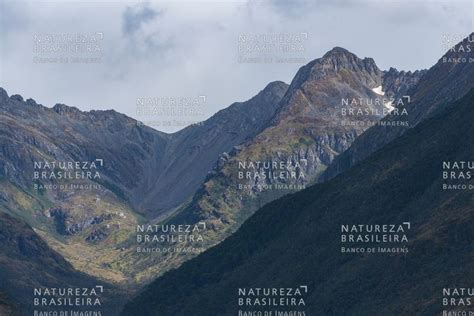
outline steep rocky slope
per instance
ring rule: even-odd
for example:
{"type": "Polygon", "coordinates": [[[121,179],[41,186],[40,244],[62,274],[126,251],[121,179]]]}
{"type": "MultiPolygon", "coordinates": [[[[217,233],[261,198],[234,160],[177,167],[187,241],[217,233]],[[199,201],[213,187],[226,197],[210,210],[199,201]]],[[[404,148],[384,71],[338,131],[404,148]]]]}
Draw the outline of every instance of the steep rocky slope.
{"type": "Polygon", "coordinates": [[[268,126],[279,107],[279,102],[289,86],[282,82],[273,82],[268,85],[254,97],[244,102],[237,102],[225,109],[220,111],[198,126],[191,126],[171,135],[171,140],[164,155],[162,171],[152,180],[142,184],[139,189],[147,193],[143,201],[138,202],[142,209],[149,210],[151,215],[156,214],[157,210],[168,210],[177,206],[192,195],[203,181],[219,156],[226,151],[230,151],[233,147],[253,138],[268,126]]]}
{"type": "MultiPolygon", "coordinates": [[[[411,101],[407,117],[409,122],[408,126],[375,126],[366,131],[346,152],[335,160],[321,178],[321,181],[325,181],[346,170],[383,146],[419,123],[445,107],[453,101],[458,99],[467,93],[474,85],[474,53],[473,44],[474,32],[451,49],[443,56],[439,60],[421,79],[411,93],[411,101]]],[[[388,117],[383,120],[389,123],[394,117],[388,117]]]]}

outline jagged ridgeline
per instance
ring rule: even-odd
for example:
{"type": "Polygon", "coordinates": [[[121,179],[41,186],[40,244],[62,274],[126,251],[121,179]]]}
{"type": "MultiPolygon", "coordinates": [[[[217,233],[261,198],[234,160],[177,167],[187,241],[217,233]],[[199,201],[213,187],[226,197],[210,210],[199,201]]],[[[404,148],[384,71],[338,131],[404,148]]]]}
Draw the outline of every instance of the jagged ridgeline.
{"type": "MultiPolygon", "coordinates": [[[[365,107],[362,112],[372,114],[378,112],[371,109],[370,106],[396,107],[400,110],[399,113],[407,113],[405,116],[388,115],[381,121],[369,115],[367,117],[349,117],[349,121],[356,124],[345,124],[345,128],[362,125],[361,122],[376,122],[370,130],[359,138],[366,140],[363,148],[358,141],[346,152],[362,154],[359,160],[395,139],[421,122],[452,105],[457,105],[451,101],[459,99],[474,86],[471,78],[473,73],[472,62],[452,62],[458,60],[472,61],[472,51],[465,48],[470,43],[468,38],[452,48],[428,71],[409,73],[400,72],[398,79],[393,75],[398,73],[394,68],[384,73],[382,86],[369,85],[369,89],[383,99],[386,96],[390,99],[377,102],[377,100],[363,97],[341,97],[340,103],[327,103],[336,104],[334,113],[340,114],[339,118],[331,116],[335,120],[330,125],[320,121],[319,125],[313,121],[305,131],[311,130],[319,126],[334,128],[338,125],[333,123],[348,122],[348,118],[343,115],[344,111],[354,110],[352,107],[354,102],[359,108],[362,102],[365,107]],[[351,108],[345,109],[344,106],[349,104],[351,108]]],[[[280,140],[280,136],[285,134],[276,134],[278,137],[271,138],[268,134],[264,139],[271,146],[261,146],[260,150],[248,150],[248,148],[255,148],[255,143],[260,137],[274,128],[273,126],[265,130],[254,139],[238,147],[232,153],[223,155],[213,173],[210,174],[205,183],[197,193],[190,205],[170,220],[171,223],[205,221],[211,229],[203,239],[211,244],[232,233],[253,210],[273,199],[278,195],[265,199],[265,190],[258,189],[258,185],[271,183],[275,174],[279,173],[266,166],[273,166],[276,160],[276,169],[280,166],[281,161],[284,169],[290,165],[296,166],[296,160],[306,164],[304,153],[288,158],[280,154],[284,153],[283,146],[287,144],[287,139],[280,140]],[[239,174],[245,174],[250,171],[248,169],[260,169],[254,166],[261,166],[263,170],[250,170],[251,177],[244,188],[251,188],[247,196],[234,193],[238,192],[235,188],[242,184],[239,174]],[[277,148],[277,158],[272,161],[264,158],[267,153],[265,150],[277,148]],[[250,160],[248,157],[258,157],[250,160]],[[243,159],[234,159],[239,156],[243,159]]],[[[298,82],[313,75],[313,78],[323,79],[325,69],[329,74],[335,74],[346,78],[346,69],[340,65],[348,65],[343,60],[358,60],[350,57],[353,55],[342,49],[336,48],[324,56],[339,56],[337,62],[330,58],[329,61],[323,57],[322,60],[312,62],[319,65],[314,71],[307,65],[300,70],[282,100],[283,105],[287,101],[289,95],[292,95],[292,89],[298,82]]],[[[313,109],[314,105],[311,101],[318,100],[313,95],[305,95],[314,92],[317,96],[318,90],[312,90],[310,84],[296,94],[305,106],[300,109],[313,109]]],[[[329,163],[330,169],[336,164],[335,170],[344,171],[337,166],[346,161],[353,165],[354,161],[336,159],[336,163],[329,163]]],[[[356,69],[363,69],[361,65],[369,65],[370,70],[371,60],[367,59],[357,65],[356,69]]],[[[145,291],[141,298],[146,297],[152,302],[152,291],[145,291]]],[[[319,90],[325,87],[326,82],[317,81],[319,90]]],[[[303,111],[287,112],[309,116],[303,111]]],[[[303,170],[286,170],[299,175],[303,170]]],[[[278,178],[274,183],[289,183],[278,178]]],[[[288,129],[288,136],[295,132],[294,128],[288,129]]],[[[241,258],[241,254],[236,254],[234,258],[236,260],[241,258]]],[[[279,111],[274,122],[278,122],[279,111]]],[[[457,163],[449,164],[450,166],[458,165],[457,163]]],[[[389,194],[392,191],[388,188],[386,189],[389,194]]],[[[357,114],[360,111],[356,110],[352,112],[357,114]]],[[[323,96],[331,95],[323,92],[323,96]]],[[[304,142],[304,146],[311,142],[304,142]]],[[[329,207],[326,212],[331,212],[329,207]]],[[[257,229],[263,230],[263,226],[257,229]]],[[[344,157],[351,157],[343,154],[344,157]]],[[[276,244],[274,250],[277,251],[276,244]]]]}

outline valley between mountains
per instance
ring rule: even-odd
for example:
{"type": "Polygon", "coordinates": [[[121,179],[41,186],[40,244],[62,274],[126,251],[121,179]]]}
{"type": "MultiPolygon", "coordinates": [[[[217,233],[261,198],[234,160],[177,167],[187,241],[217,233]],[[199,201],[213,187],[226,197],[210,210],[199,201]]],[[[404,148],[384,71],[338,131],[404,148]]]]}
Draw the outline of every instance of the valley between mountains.
{"type": "MultiPolygon", "coordinates": [[[[212,291],[220,294],[201,307],[224,315],[233,309],[231,305],[213,306],[227,299],[232,287],[225,289],[226,283],[251,278],[269,283],[280,271],[270,269],[259,278],[264,266],[278,257],[282,266],[288,266],[291,258],[278,255],[273,241],[284,237],[303,247],[294,256],[301,258],[303,250],[312,245],[303,229],[299,234],[290,223],[311,223],[313,231],[327,222],[326,230],[336,225],[327,215],[332,212],[340,218],[355,210],[370,217],[381,204],[387,204],[390,218],[378,213],[379,219],[398,219],[397,210],[411,214],[412,206],[377,199],[375,189],[394,190],[397,202],[414,193],[413,205],[424,205],[437,191],[431,188],[440,181],[435,176],[435,165],[426,165],[429,180],[410,183],[417,174],[413,165],[438,151],[448,155],[448,141],[463,148],[469,145],[462,135],[468,129],[474,70],[472,63],[446,63],[443,58],[472,57],[472,53],[460,50],[467,39],[449,51],[431,69],[408,72],[395,70],[381,71],[372,58],[361,58],[343,48],[336,47],[299,69],[291,83],[272,82],[247,101],[234,103],[200,124],[190,126],[173,134],[159,132],[113,110],[84,112],[72,106],[57,104],[50,108],[0,89],[0,232],[1,256],[0,275],[25,281],[0,284],[0,307],[12,313],[32,310],[29,279],[38,286],[53,287],[70,286],[77,287],[103,284],[108,290],[104,309],[117,315],[125,302],[140,293],[123,312],[129,316],[138,308],[144,316],[159,308],[166,315],[190,315],[190,306],[212,291]],[[357,198],[356,191],[374,195],[370,202],[357,198]],[[195,284],[182,281],[185,275],[194,275],[195,284]],[[247,267],[244,258],[256,263],[255,270],[247,267]],[[187,299],[180,296],[187,290],[196,292],[187,299]],[[156,298],[171,292],[175,293],[157,303],[156,298]],[[347,208],[337,206],[340,198],[347,202],[347,208]],[[441,131],[435,132],[434,123],[444,126],[441,131]],[[424,154],[413,158],[409,153],[419,151],[424,154]],[[321,208],[314,209],[314,201],[321,201],[321,208]],[[416,146],[424,140],[430,142],[424,147],[416,146]],[[368,203],[361,212],[358,203],[368,203]],[[203,275],[210,275],[210,280],[199,279],[203,275]],[[237,248],[235,258],[228,253],[237,248]],[[176,301],[184,302],[178,311],[176,301]],[[178,291],[175,281],[184,286],[178,291]],[[440,114],[449,118],[443,123],[440,114]],[[359,179],[370,179],[364,185],[359,179]],[[250,272],[245,278],[242,271],[250,272]]],[[[469,221],[470,194],[460,193],[451,199],[443,192],[436,201],[433,225],[417,229],[417,240],[430,239],[431,229],[444,229],[442,218],[456,204],[469,221]]],[[[328,264],[320,259],[321,253],[329,256],[333,242],[325,239],[322,231],[314,233],[327,247],[307,257],[323,267],[328,264]]],[[[356,301],[349,301],[335,310],[322,306],[311,310],[329,312],[353,310],[356,301]]],[[[307,276],[311,262],[303,260],[294,276],[307,276]]],[[[453,159],[469,159],[469,152],[453,151],[453,159]]],[[[347,270],[339,282],[355,282],[347,270]]],[[[335,259],[328,263],[335,268],[342,269],[340,259],[335,259]]],[[[361,260],[353,259],[357,269],[364,270],[361,260]]],[[[424,224],[419,217],[407,215],[415,223],[424,224]]],[[[334,278],[342,270],[327,270],[334,278]]],[[[325,269],[316,277],[323,283],[325,269]]],[[[429,259],[435,250],[427,246],[429,259]]],[[[312,292],[310,297],[321,298],[312,292]]]]}

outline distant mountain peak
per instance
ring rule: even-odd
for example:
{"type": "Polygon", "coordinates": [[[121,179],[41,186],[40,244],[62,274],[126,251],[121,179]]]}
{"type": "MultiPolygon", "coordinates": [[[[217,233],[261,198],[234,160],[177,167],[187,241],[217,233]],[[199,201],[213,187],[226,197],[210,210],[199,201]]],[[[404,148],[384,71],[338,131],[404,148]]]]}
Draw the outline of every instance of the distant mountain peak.
{"type": "Polygon", "coordinates": [[[357,57],[357,56],[346,49],[341,47],[336,46],[323,55],[323,58],[329,58],[334,56],[347,55],[357,57]]]}
{"type": "MultiPolygon", "coordinates": [[[[402,126],[394,128],[387,128],[383,126],[375,126],[369,129],[352,144],[351,148],[338,157],[326,170],[320,181],[326,181],[347,170],[407,131],[426,119],[436,114],[469,92],[474,86],[472,79],[474,75],[474,64],[470,61],[474,56],[474,50],[467,46],[473,42],[474,33],[472,33],[450,49],[428,70],[417,70],[412,73],[410,72],[399,71],[393,67],[383,73],[383,86],[386,96],[400,98],[406,95],[410,95],[410,110],[407,118],[409,124],[408,128],[402,126]]],[[[387,117],[385,121],[390,121],[391,117],[387,117]]]]}
{"type": "Polygon", "coordinates": [[[273,81],[269,83],[254,97],[256,97],[259,95],[267,93],[273,93],[282,89],[286,90],[288,88],[288,84],[284,82],[280,81],[273,81]]]}
{"type": "Polygon", "coordinates": [[[31,106],[39,106],[39,105],[34,99],[30,98],[29,97],[26,101],[27,104],[31,106]]]}
{"type": "Polygon", "coordinates": [[[359,58],[358,56],[343,48],[339,47],[335,47],[329,51],[323,56],[322,60],[327,62],[328,61],[333,65],[335,72],[341,69],[345,69],[355,71],[365,70],[372,74],[376,74],[380,75],[380,70],[377,66],[373,58],[367,57],[363,59],[359,58]]]}
{"type": "Polygon", "coordinates": [[[299,69],[292,82],[288,94],[295,90],[300,88],[305,84],[309,82],[324,81],[337,78],[336,80],[343,80],[340,73],[343,70],[357,77],[357,81],[361,82],[371,89],[381,85],[383,72],[379,69],[372,58],[366,58],[362,59],[349,51],[341,47],[334,47],[320,58],[313,60],[299,69]]]}

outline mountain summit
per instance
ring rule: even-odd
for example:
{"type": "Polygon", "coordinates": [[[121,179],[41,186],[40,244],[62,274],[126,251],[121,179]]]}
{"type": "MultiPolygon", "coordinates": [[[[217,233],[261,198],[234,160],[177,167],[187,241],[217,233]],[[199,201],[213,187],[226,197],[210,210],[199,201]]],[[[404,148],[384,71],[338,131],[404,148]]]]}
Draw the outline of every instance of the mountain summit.
{"type": "Polygon", "coordinates": [[[353,71],[360,71],[364,70],[375,75],[381,75],[381,71],[377,66],[372,58],[368,58],[360,59],[354,54],[343,48],[339,47],[335,47],[327,53],[321,58],[332,63],[335,71],[337,71],[341,69],[345,69],[353,71]]]}
{"type": "Polygon", "coordinates": [[[374,126],[356,140],[354,144],[330,166],[321,178],[322,182],[329,179],[346,170],[397,137],[405,133],[408,129],[413,127],[425,119],[430,117],[467,93],[474,85],[473,76],[474,78],[474,49],[469,49],[474,33],[470,35],[446,52],[433,67],[422,73],[398,73],[392,67],[386,74],[384,81],[385,86],[398,94],[402,93],[410,95],[410,104],[407,119],[409,124],[405,126],[391,126],[389,122],[395,118],[388,116],[384,120],[391,127],[383,126],[374,126]],[[413,85],[414,81],[409,77],[415,77],[422,74],[417,85],[413,85]]]}

